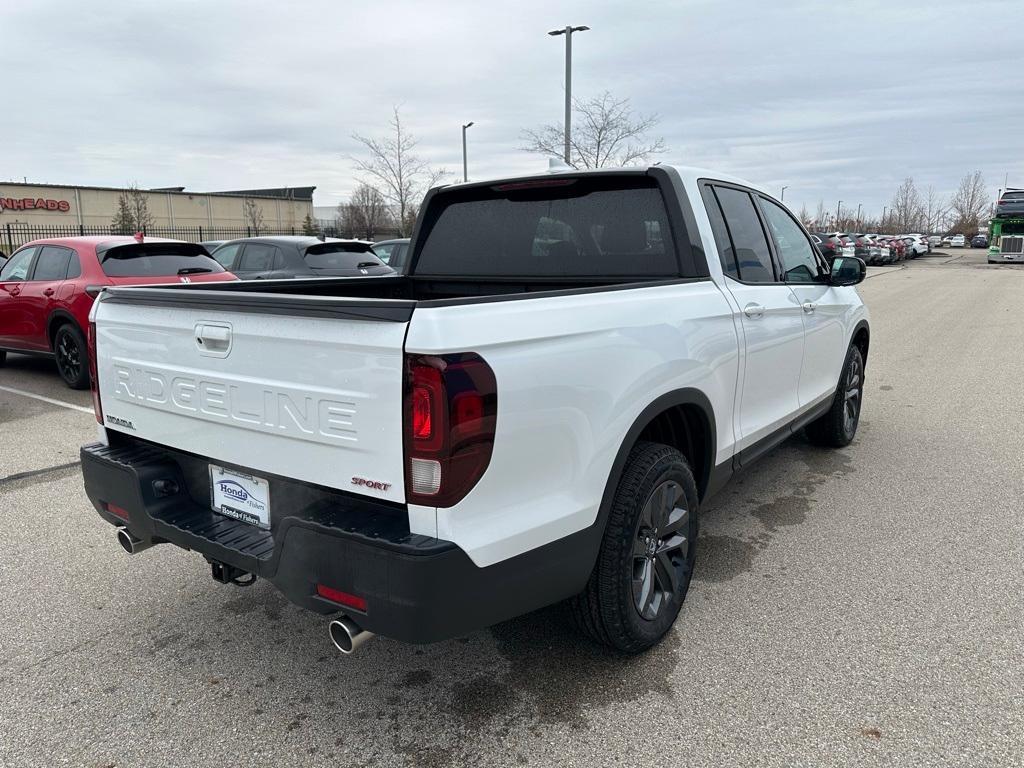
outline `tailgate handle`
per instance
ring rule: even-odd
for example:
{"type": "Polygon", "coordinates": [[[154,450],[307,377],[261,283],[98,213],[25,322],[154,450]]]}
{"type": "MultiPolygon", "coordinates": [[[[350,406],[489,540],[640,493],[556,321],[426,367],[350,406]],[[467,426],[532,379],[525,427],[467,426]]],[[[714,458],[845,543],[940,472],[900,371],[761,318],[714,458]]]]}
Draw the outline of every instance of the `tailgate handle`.
{"type": "Polygon", "coordinates": [[[195,326],[195,341],[200,353],[207,356],[225,357],[229,354],[232,343],[232,330],[230,324],[200,323],[195,326]]]}

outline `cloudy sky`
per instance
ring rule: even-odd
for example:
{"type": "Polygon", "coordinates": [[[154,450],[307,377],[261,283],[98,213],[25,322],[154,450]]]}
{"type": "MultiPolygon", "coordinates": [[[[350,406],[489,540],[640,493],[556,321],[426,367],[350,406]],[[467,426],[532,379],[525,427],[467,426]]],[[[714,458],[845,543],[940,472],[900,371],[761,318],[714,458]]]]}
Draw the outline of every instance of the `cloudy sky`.
{"type": "Polygon", "coordinates": [[[786,201],[813,209],[820,199],[880,211],[902,177],[948,194],[964,174],[980,168],[994,195],[1008,173],[1010,185],[1024,187],[1024,47],[1005,54],[1006,19],[1020,16],[1020,0],[730,0],[612,3],[517,0],[513,2],[285,2],[26,0],[0,3],[0,69],[4,74],[4,115],[0,143],[0,179],[119,186],[134,180],[144,187],[180,185],[199,190],[315,184],[317,205],[334,205],[356,185],[350,156],[360,150],[351,133],[381,134],[395,104],[420,142],[418,152],[431,163],[461,172],[460,124],[470,120],[470,175],[477,178],[542,169],[546,161],[520,151],[522,128],[562,119],[564,43],[544,33],[569,23],[592,28],[574,37],[574,94],[585,97],[606,90],[661,118],[657,131],[670,150],[659,159],[728,171],[776,191],[787,184],[786,201]]]}

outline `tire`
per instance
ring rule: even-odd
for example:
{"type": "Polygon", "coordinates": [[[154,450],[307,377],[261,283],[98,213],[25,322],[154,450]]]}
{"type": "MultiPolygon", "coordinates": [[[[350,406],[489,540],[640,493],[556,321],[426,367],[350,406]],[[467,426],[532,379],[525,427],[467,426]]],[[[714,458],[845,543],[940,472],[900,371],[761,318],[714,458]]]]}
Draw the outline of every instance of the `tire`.
{"type": "Polygon", "coordinates": [[[825,447],[843,447],[849,445],[856,434],[863,400],[864,364],[862,355],[858,347],[851,344],[831,406],[828,412],[805,428],[806,435],[813,444],[825,447]]]}
{"type": "Polygon", "coordinates": [[[0,350],[0,366],[4,365],[6,361],[7,353],[6,351],[0,350]]]}
{"type": "Polygon", "coordinates": [[[59,327],[54,337],[53,348],[58,371],[68,387],[79,390],[89,388],[88,350],[85,339],[81,331],[74,325],[69,322],[59,327]]]}
{"type": "Polygon", "coordinates": [[[638,653],[655,645],[672,626],[684,600],[692,577],[698,529],[698,499],[695,481],[687,460],[678,450],[662,444],[639,441],[631,450],[617,488],[595,567],[585,590],[570,601],[571,614],[578,627],[593,639],[624,653],[638,653]]]}

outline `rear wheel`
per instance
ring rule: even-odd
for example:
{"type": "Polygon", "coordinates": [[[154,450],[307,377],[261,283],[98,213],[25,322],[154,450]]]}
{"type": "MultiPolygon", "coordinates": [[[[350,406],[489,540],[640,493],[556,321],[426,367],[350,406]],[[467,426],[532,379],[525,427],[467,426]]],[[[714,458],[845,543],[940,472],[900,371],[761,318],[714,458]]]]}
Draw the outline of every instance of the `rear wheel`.
{"type": "Polygon", "coordinates": [[[5,351],[0,350],[0,366],[2,366],[6,363],[7,352],[5,351]]]}
{"type": "Polygon", "coordinates": [[[89,377],[87,349],[85,338],[77,327],[69,323],[61,326],[54,337],[54,353],[58,370],[67,385],[73,389],[84,389],[89,387],[89,377]]]}
{"type": "Polygon", "coordinates": [[[864,372],[863,357],[858,347],[851,345],[841,377],[830,410],[824,415],[807,426],[805,432],[813,444],[829,447],[843,447],[852,442],[858,428],[863,396],[864,372]]]}
{"type": "Polygon", "coordinates": [[[585,591],[572,600],[572,612],[577,625],[595,640],[627,653],[637,653],[654,646],[672,626],[688,590],[693,570],[697,532],[698,499],[695,481],[685,457],[676,449],[661,444],[640,442],[632,449],[618,486],[596,564],[585,591]]]}

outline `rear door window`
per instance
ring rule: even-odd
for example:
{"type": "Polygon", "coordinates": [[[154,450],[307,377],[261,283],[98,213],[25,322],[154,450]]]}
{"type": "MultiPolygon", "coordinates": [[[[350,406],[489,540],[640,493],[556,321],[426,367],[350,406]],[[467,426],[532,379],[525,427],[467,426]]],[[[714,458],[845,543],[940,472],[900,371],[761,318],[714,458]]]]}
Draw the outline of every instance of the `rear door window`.
{"type": "Polygon", "coordinates": [[[745,282],[760,283],[772,282],[776,279],[766,236],[759,217],[749,193],[734,188],[715,186],[715,193],[720,203],[736,257],[740,280],[745,282]]]}
{"type": "Polygon", "coordinates": [[[21,250],[12,255],[0,271],[0,281],[19,282],[27,278],[29,268],[37,249],[36,247],[30,247],[21,250]]]}
{"type": "Polygon", "coordinates": [[[32,276],[32,281],[61,281],[66,279],[72,251],[67,248],[52,246],[44,246],[41,251],[36,261],[32,276]]]}
{"type": "Polygon", "coordinates": [[[739,273],[731,240],[717,199],[711,186],[706,184],[701,186],[701,192],[709,218],[716,243],[718,247],[719,257],[724,274],[735,279],[739,280],[739,273]]]}
{"type": "Polygon", "coordinates": [[[428,213],[416,269],[417,274],[469,277],[676,277],[680,273],[664,201],[654,180],[645,176],[606,176],[586,178],[538,180],[453,191],[439,196],[428,213]]]}
{"type": "Polygon", "coordinates": [[[185,243],[144,243],[117,246],[98,254],[103,272],[110,277],[161,277],[205,273],[224,273],[223,267],[206,253],[201,245],[185,243]]]}

